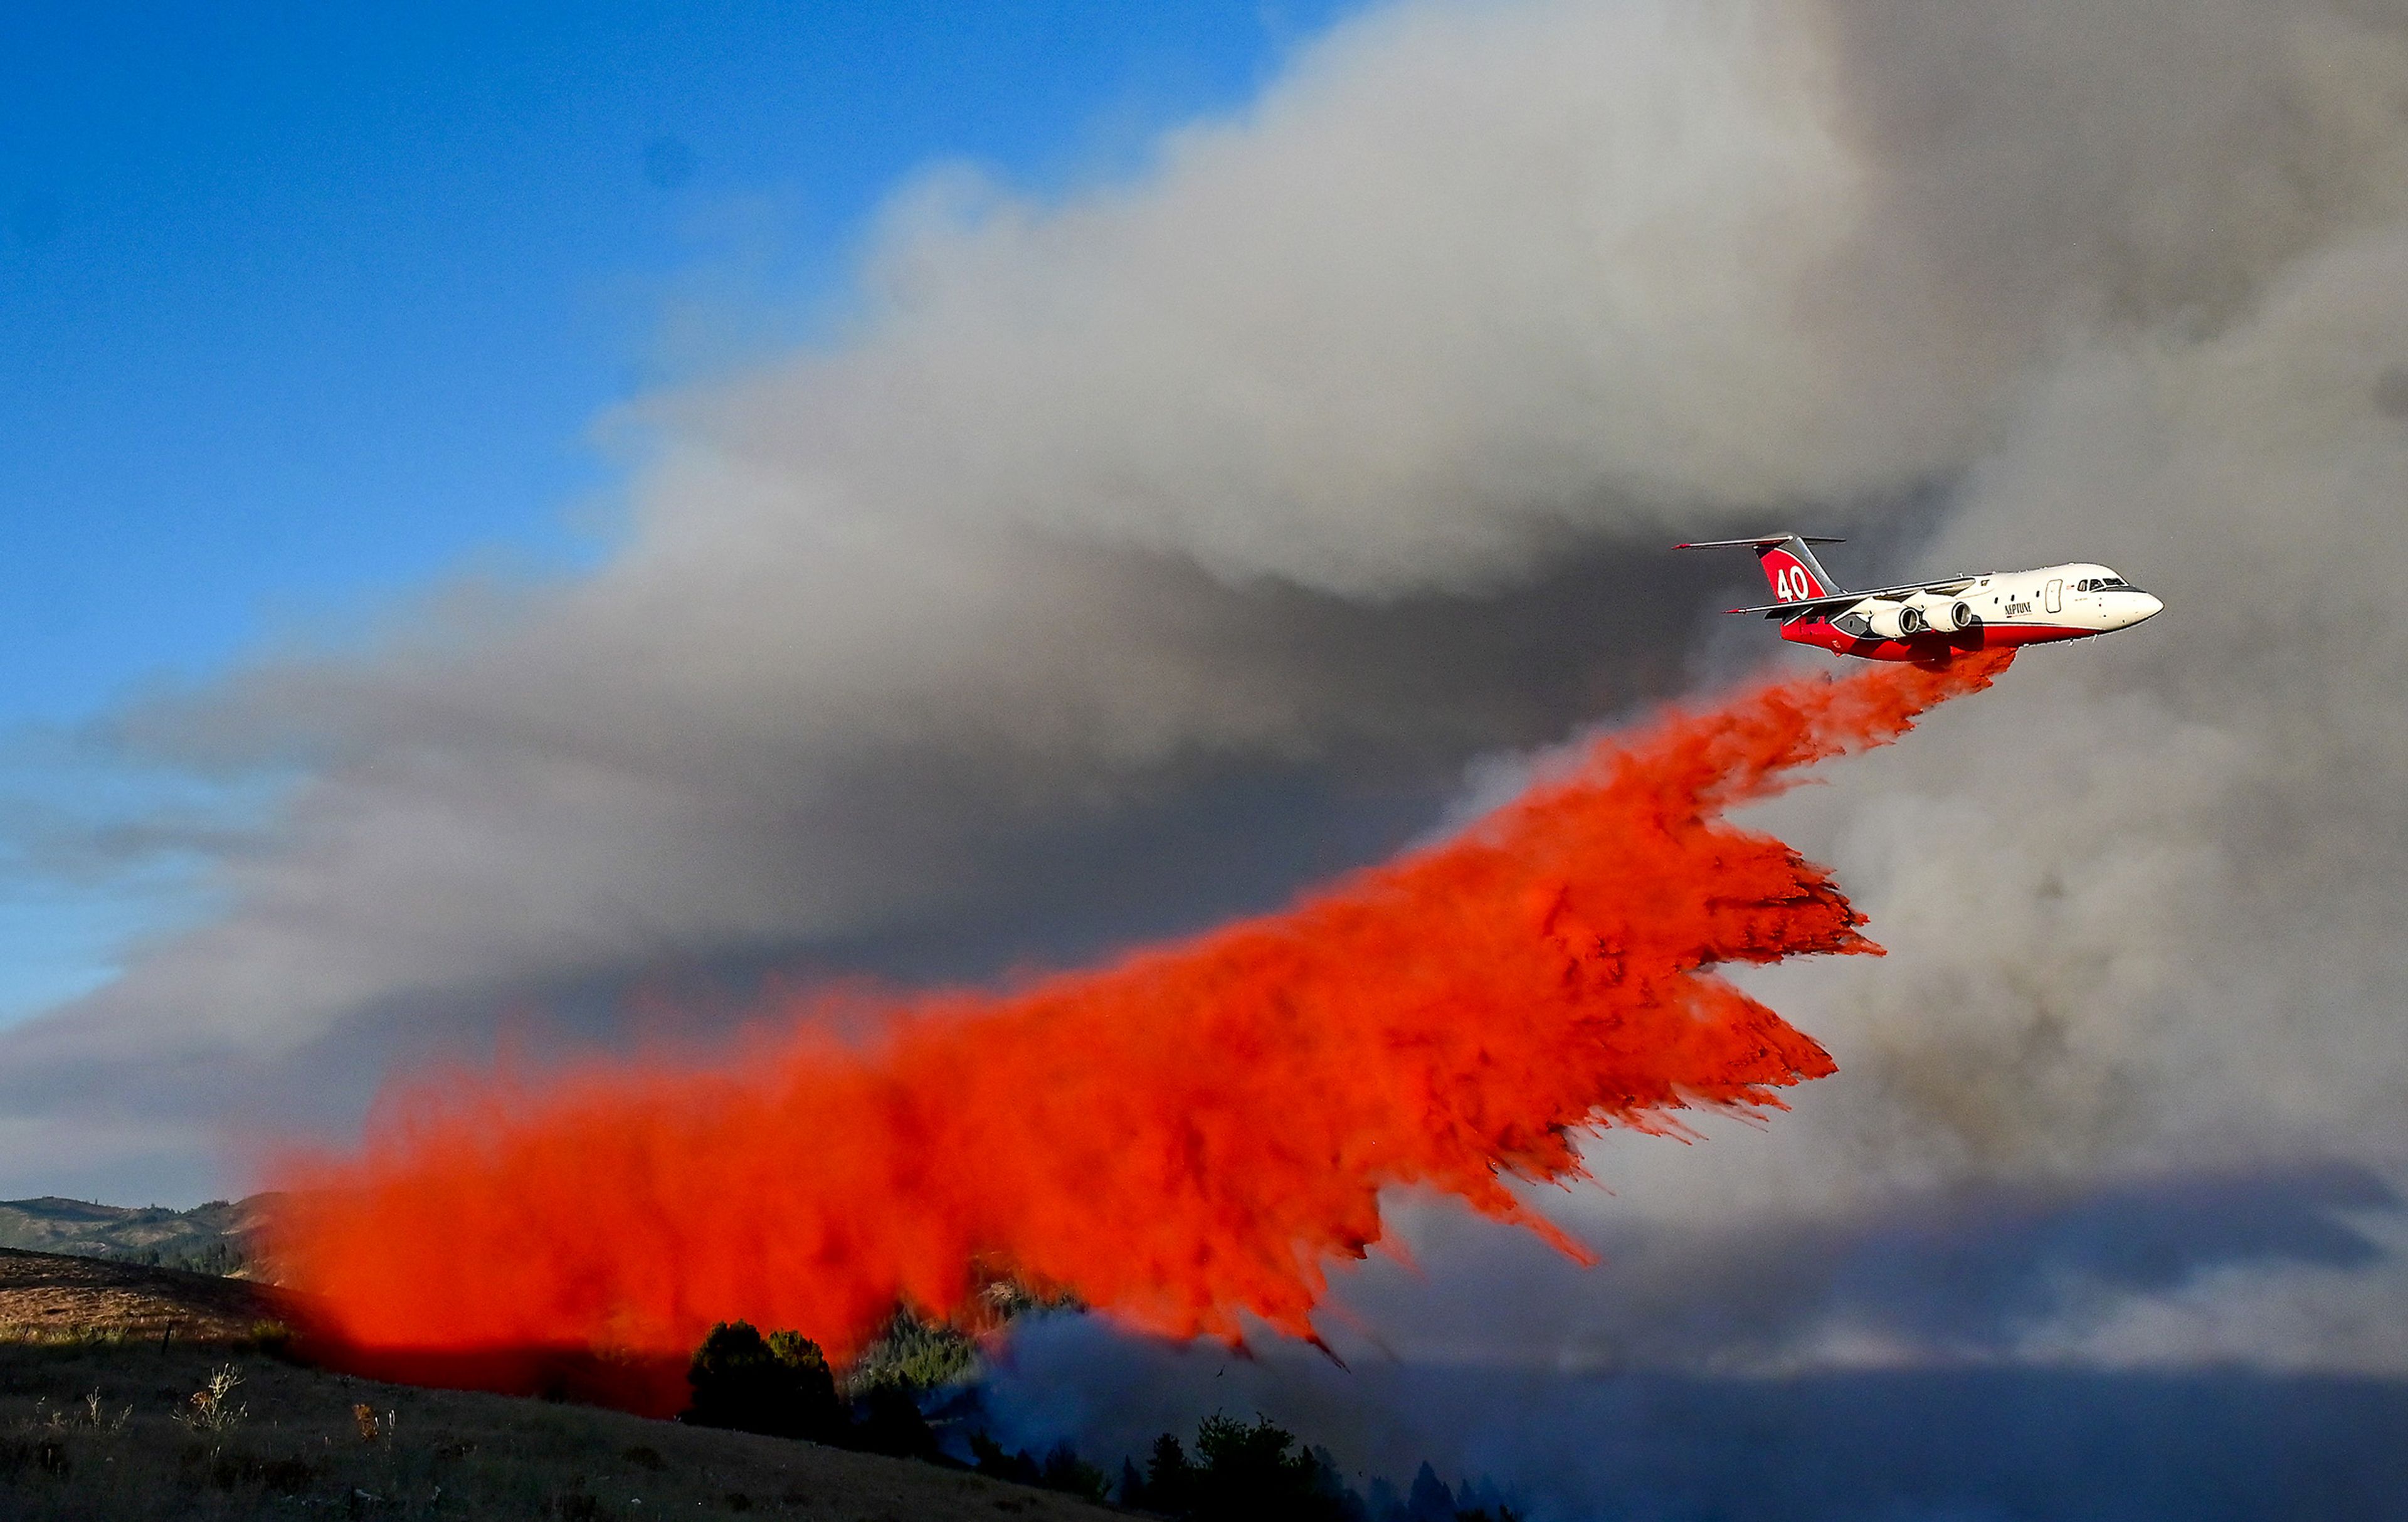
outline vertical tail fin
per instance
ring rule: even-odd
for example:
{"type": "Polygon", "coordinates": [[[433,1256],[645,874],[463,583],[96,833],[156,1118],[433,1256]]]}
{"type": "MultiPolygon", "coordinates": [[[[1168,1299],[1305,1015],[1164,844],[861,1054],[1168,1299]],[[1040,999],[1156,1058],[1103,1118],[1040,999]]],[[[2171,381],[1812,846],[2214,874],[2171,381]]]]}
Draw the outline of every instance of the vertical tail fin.
{"type": "Polygon", "coordinates": [[[1845,542],[1840,539],[1792,534],[1743,539],[1685,543],[1675,548],[1689,549],[1746,547],[1754,549],[1777,602],[1794,602],[1835,596],[1842,589],[1819,563],[1810,545],[1845,542]]]}

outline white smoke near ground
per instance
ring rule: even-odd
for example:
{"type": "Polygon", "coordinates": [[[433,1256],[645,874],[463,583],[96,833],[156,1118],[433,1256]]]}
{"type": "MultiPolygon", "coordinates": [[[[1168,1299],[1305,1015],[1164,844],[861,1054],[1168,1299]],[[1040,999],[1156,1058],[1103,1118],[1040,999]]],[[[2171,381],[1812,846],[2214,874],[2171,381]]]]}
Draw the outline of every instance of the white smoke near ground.
{"type": "MultiPolygon", "coordinates": [[[[1891,956],[1749,975],[1842,1063],[1762,1131],[1711,1120],[1701,1145],[1612,1137],[1592,1152],[1613,1193],[1548,1201],[1612,1259],[1585,1274],[1465,1222],[1408,1213],[1423,1277],[1377,1268],[1344,1286],[1369,1348],[1426,1364],[1750,1377],[1939,1361],[2408,1371],[2401,1242],[2408,958],[2393,924],[2408,874],[2401,510],[2408,485],[2408,8],[2383,3],[1525,4],[1389,6],[1312,44],[1246,113],[1173,134],[1141,179],[1045,207],[953,170],[898,195],[866,262],[858,321],[841,344],[633,409],[654,452],[632,486],[630,543],[590,580],[423,625],[374,657],[285,663],[122,720],[129,744],[195,766],[309,759],[316,772],[277,833],[225,859],[226,917],[145,955],[115,986],[0,1040],[0,1102],[30,1168],[110,1145],[134,1168],[216,1106],[359,1067],[432,1009],[472,1027],[523,991],[987,923],[1008,960],[1034,923],[1125,933],[1130,900],[1160,902],[1156,929],[1250,900],[1432,824],[1434,779],[1764,658],[1771,630],[1706,627],[1713,569],[1672,564],[1660,542],[1782,527],[1855,529],[1833,568],[1851,580],[2097,558],[2166,597],[2160,620],[2112,640],[2029,653],[1999,688],[1760,814],[1841,873],[1891,956]],[[1326,842],[1251,872],[1227,865],[1285,840],[1326,842]],[[1372,797],[1392,800],[1369,836],[1331,822],[1372,797]]],[[[1122,1412],[1211,1409],[1193,1359],[1108,1358],[1082,1343],[1080,1366],[1124,1371],[1122,1412]]],[[[1041,1341],[998,1398],[1066,1415],[1041,1341]]],[[[1259,1400],[1350,1421],[1272,1358],[1259,1400]]]]}

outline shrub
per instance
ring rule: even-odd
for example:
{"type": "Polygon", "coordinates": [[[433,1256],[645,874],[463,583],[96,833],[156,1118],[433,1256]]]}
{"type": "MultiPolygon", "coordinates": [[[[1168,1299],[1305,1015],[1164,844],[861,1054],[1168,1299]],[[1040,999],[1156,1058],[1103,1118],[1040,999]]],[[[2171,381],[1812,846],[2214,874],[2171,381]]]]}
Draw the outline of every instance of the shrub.
{"type": "Polygon", "coordinates": [[[231,1400],[232,1392],[244,1382],[230,1363],[211,1372],[201,1389],[193,1394],[185,1409],[176,1414],[175,1419],[194,1431],[221,1441],[248,1416],[247,1407],[231,1400]]]}

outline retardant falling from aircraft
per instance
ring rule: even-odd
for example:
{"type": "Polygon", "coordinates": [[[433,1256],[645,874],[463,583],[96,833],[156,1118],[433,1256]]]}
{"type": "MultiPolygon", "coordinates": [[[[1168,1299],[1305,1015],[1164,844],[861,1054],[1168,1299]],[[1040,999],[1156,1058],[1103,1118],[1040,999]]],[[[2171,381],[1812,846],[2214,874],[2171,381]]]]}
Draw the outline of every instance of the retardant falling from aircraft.
{"type": "Polygon", "coordinates": [[[1126,1325],[1176,1337],[1240,1338],[1250,1314],[1282,1334],[1309,1339],[1329,1266],[1381,1241],[1383,1188],[1434,1190],[1581,1254],[1508,1185],[1583,1177],[1577,1138],[1608,1124],[1667,1132],[1684,1106],[1778,1107],[1777,1089],[1835,1070],[1823,1049],[1711,969],[1813,953],[1878,952],[1825,869],[1721,816],[1818,759],[1894,740],[1930,705],[1985,687],[2013,656],[2012,653],[1778,682],[1597,742],[1582,762],[1449,840],[1311,893],[1287,911],[996,993],[953,992],[898,998],[871,1040],[839,1040],[826,1021],[833,995],[795,1001],[777,1037],[753,1036],[716,1066],[603,1061],[540,1079],[444,1072],[387,1095],[356,1154],[280,1165],[291,1198],[273,1242],[290,1284],[315,1298],[321,1335],[358,1354],[582,1347],[675,1361],[723,1317],[805,1330],[842,1359],[902,1302],[933,1316],[975,1319],[981,1285],[1001,1277],[1068,1292],[1126,1325]]]}

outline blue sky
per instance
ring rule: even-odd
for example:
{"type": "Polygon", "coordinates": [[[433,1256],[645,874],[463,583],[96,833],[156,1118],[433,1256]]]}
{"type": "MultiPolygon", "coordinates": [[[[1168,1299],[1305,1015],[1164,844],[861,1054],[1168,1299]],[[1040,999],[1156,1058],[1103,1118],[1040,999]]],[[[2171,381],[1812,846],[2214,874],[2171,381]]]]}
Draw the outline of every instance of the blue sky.
{"type": "Polygon", "coordinates": [[[919,165],[961,158],[1040,193],[1128,172],[1164,125],[1242,103],[1290,47],[1346,7],[1331,0],[940,5],[892,1],[775,7],[52,7],[14,12],[0,80],[0,1020],[105,978],[127,938],[201,912],[190,853],[150,851],[134,872],[50,860],[52,826],[177,804],[194,820],[255,816],[273,790],[256,778],[228,789],[139,773],[77,736],[131,693],[206,679],[268,645],[339,638],[408,592],[466,564],[536,575],[569,573],[609,551],[612,472],[589,438],[597,415],[647,389],[803,339],[840,302],[853,247],[880,199],[919,165]]]}

